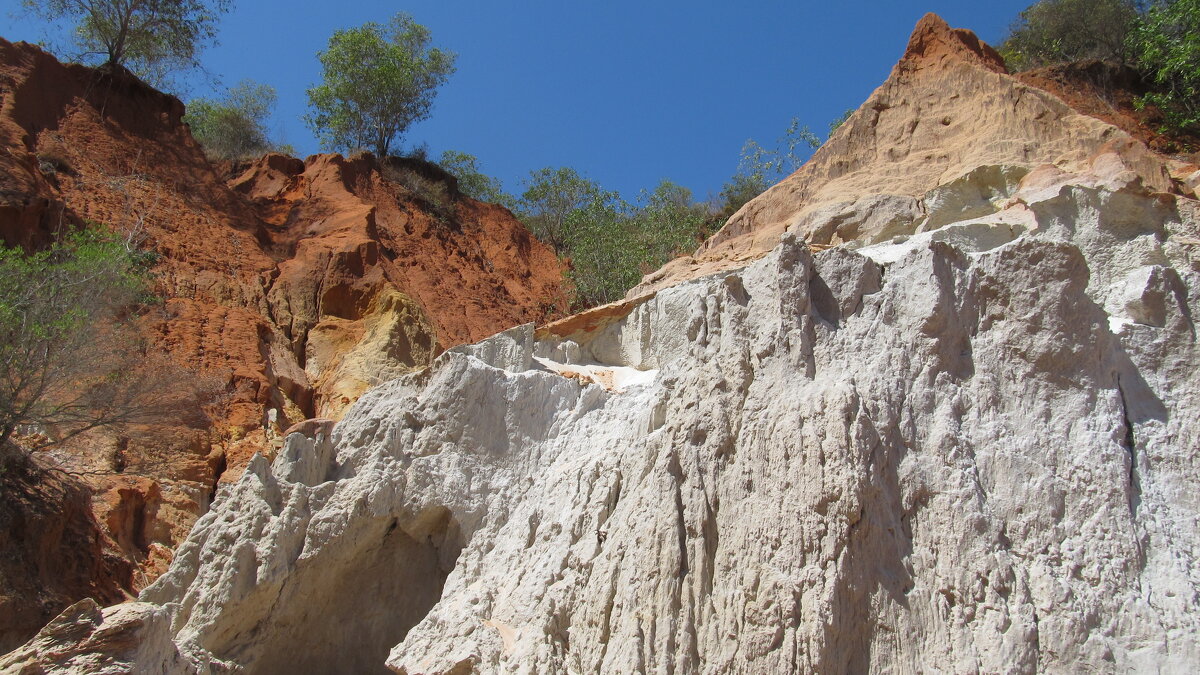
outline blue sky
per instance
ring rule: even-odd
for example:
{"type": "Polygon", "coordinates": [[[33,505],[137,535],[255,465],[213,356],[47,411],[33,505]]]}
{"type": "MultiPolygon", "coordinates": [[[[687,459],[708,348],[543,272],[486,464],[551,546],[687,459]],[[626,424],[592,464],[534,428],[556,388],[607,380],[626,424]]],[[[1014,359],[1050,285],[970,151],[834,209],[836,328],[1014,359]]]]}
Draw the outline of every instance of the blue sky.
{"type": "MultiPolygon", "coordinates": [[[[912,27],[926,11],[937,12],[953,26],[972,29],[988,42],[999,42],[1013,18],[1032,0],[861,0],[855,3],[765,0],[735,2],[658,0],[441,0],[334,2],[235,0],[236,8],[223,18],[218,44],[200,57],[211,77],[191,77],[183,97],[208,96],[246,77],[273,86],[279,94],[273,130],[303,156],[320,150],[301,118],[307,109],[306,91],[321,75],[316,57],[334,30],[386,19],[403,10],[431,29],[435,45],[458,52],[457,71],[439,92],[431,118],[412,127],[401,144],[428,144],[434,155],[451,148],[477,155],[485,172],[500,178],[514,191],[531,169],[568,165],[630,199],[667,177],[692,189],[698,199],[717,193],[736,168],[739,151],[749,137],[768,144],[782,134],[793,116],[824,136],[830,121],[861,102],[883,81],[903,50],[912,27]]],[[[20,0],[0,0],[0,37],[35,42],[54,35],[54,29],[20,14],[20,0]]]]}

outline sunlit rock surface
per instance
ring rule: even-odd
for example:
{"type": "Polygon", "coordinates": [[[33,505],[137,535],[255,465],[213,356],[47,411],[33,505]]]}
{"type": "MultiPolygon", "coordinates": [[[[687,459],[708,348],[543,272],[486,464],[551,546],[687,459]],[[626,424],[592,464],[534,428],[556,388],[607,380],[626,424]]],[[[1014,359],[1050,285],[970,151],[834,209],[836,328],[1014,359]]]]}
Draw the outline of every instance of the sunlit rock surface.
{"type": "Polygon", "coordinates": [[[0,40],[0,245],[42,247],[64,228],[87,223],[107,228],[145,253],[157,302],[138,312],[139,349],[167,352],[169,363],[188,374],[165,378],[176,391],[198,388],[218,395],[203,411],[198,407],[130,428],[100,429],[71,440],[43,463],[75,474],[26,480],[0,476],[0,649],[16,648],[64,608],[87,596],[107,604],[136,593],[165,570],[171,553],[209,505],[218,483],[233,482],[256,452],[275,453],[290,425],[315,416],[336,418],[368,387],[427,365],[443,350],[528,321],[543,320],[568,305],[563,263],[504,207],[475,201],[457,192],[455,178],[430,162],[316,154],[305,161],[272,153],[248,164],[212,163],[189,132],[182,103],[122,71],[61,63],[37,46],[0,40]]]}
{"type": "Polygon", "coordinates": [[[792,236],[750,267],[668,287],[645,302],[608,310],[608,319],[569,339],[525,326],[443,355],[430,370],[369,390],[336,427],[327,422],[291,435],[273,467],[258,459],[199,523],[166,574],[140,598],[174,612],[173,645],[202,673],[231,667],[272,674],[308,667],[333,672],[536,672],[731,671],[756,672],[1181,670],[1200,659],[1197,538],[1198,364],[1194,321],[1200,276],[1193,248],[1176,240],[1196,236],[1195,201],[1048,171],[1015,187],[1012,208],[893,242],[814,253],[792,236]],[[641,372],[618,387],[568,373],[641,372]]]}
{"type": "MultiPolygon", "coordinates": [[[[600,672],[1189,672],[1200,659],[1198,476],[1200,369],[1194,317],[1200,309],[1198,202],[1153,180],[1152,155],[1116,146],[1071,163],[1029,165],[987,159],[921,188],[919,201],[866,194],[824,211],[811,222],[867,223],[852,237],[807,245],[798,233],[781,232],[766,254],[538,329],[526,325],[442,354],[431,367],[368,390],[339,422],[309,422],[290,435],[273,464],[259,456],[198,523],[164,576],[141,594],[142,607],[169,613],[172,622],[147,621],[137,640],[136,664],[200,672],[596,673],[600,672]]],[[[47,642],[21,652],[59,672],[47,642]]]]}

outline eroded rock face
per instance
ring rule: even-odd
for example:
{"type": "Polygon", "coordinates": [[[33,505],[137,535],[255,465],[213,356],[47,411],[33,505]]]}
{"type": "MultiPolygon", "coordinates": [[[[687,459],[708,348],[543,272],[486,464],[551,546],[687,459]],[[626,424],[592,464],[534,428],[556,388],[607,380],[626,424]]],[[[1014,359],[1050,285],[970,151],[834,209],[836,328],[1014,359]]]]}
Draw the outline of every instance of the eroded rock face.
{"type": "Polygon", "coordinates": [[[33,45],[0,41],[0,238],[6,245],[44,245],[59,228],[90,221],[110,228],[158,256],[153,272],[160,302],[141,321],[146,339],[221,393],[218,407],[121,434],[94,433],[44,462],[79,472],[97,494],[93,507],[101,530],[101,565],[74,565],[62,556],[33,563],[31,569],[57,570],[40,583],[53,587],[39,597],[15,593],[18,584],[0,583],[0,596],[34,607],[14,643],[0,619],[0,643],[9,648],[27,639],[43,621],[79,598],[78,572],[85,567],[101,587],[94,594],[106,603],[138,589],[158,574],[223,480],[232,481],[256,452],[275,453],[287,428],[309,417],[338,417],[367,387],[428,364],[442,350],[529,321],[542,320],[567,304],[561,266],[551,249],[536,241],[507,210],[458,196],[451,177],[421,164],[423,186],[438,202],[391,179],[391,164],[324,154],[303,161],[273,154],[242,168],[232,180],[207,160],[183,123],[184,105],[125,74],[62,64],[33,45]]]}
{"type": "Polygon", "coordinates": [[[27,645],[0,658],[0,671],[25,675],[55,672],[75,672],[99,675],[122,675],[133,672],[152,673],[186,673],[192,670],[190,664],[179,656],[166,637],[169,633],[170,615],[164,608],[144,603],[129,603],[102,609],[88,597],[70,606],[41,630],[27,645]]]}
{"type": "Polygon", "coordinates": [[[1200,374],[1194,318],[1200,307],[1196,201],[1149,191],[1134,175],[1110,182],[1048,168],[1014,178],[1009,209],[959,220],[962,199],[940,199],[949,211],[926,214],[941,226],[904,239],[814,253],[793,235],[748,267],[671,286],[647,298],[534,332],[531,325],[443,354],[431,368],[371,389],[339,423],[315,423],[291,435],[274,464],[258,458],[197,525],[170,568],[140,599],[174,611],[173,645],[151,660],[180,653],[196,671],[289,672],[302,663],[347,672],[648,672],[1180,671],[1200,659],[1198,473],[1200,374]]]}
{"type": "Polygon", "coordinates": [[[29,639],[30,635],[52,618],[64,607],[83,597],[91,597],[105,604],[119,603],[128,597],[120,589],[133,587],[137,575],[133,562],[116,559],[112,550],[105,546],[104,528],[94,515],[91,493],[86,484],[78,478],[44,470],[21,458],[0,452],[0,556],[0,654],[16,648],[29,639]]]}

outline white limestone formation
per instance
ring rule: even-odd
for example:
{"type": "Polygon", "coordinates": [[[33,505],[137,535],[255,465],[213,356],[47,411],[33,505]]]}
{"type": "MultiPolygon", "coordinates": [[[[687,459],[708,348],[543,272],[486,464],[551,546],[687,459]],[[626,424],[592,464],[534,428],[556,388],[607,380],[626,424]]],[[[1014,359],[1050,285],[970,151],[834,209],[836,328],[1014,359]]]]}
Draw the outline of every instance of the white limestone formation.
{"type": "Polygon", "coordinates": [[[1200,371],[1193,316],[1200,310],[1200,265],[1191,242],[1197,235],[1196,202],[1125,183],[1045,170],[1031,172],[998,198],[999,211],[928,214],[938,228],[851,251],[847,245],[815,254],[792,236],[752,266],[667,288],[569,340],[522,327],[443,355],[432,368],[370,390],[338,424],[291,436],[272,466],[259,457],[198,524],[167,573],[140,598],[172,613],[172,628],[149,663],[170,662],[177,650],[195,672],[403,672],[974,672],[1185,671],[1200,660],[1197,464],[1200,371]],[[624,372],[622,387],[583,377],[607,369],[624,372]]]}

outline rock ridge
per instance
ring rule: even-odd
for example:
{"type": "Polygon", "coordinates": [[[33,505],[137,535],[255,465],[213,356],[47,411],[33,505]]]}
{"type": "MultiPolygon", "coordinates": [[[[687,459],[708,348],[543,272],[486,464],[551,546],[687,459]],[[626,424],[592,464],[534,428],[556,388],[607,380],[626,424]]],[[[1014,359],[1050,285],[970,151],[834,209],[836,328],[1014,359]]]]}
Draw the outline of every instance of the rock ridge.
{"type": "Polygon", "coordinates": [[[827,245],[858,239],[870,241],[916,233],[922,224],[923,200],[937,187],[967,176],[982,166],[998,166],[1026,172],[1047,164],[1078,174],[1099,170],[1091,164],[1097,156],[1118,154],[1125,170],[1133,171],[1152,190],[1195,197],[1194,189],[1172,178],[1172,171],[1184,169],[1183,163],[1166,161],[1123,130],[1073,108],[1056,95],[1009,75],[997,53],[967,30],[953,29],[932,13],[918,23],[903,56],[887,79],[800,169],[747,204],[691,256],[679,258],[648,276],[626,296],[631,297],[683,280],[746,264],[772,249],[783,232],[791,232],[814,244],[827,245]],[[830,214],[842,214],[837,222],[830,221],[830,214]]]}
{"type": "Polygon", "coordinates": [[[893,75],[930,66],[944,65],[956,63],[971,63],[997,73],[1008,74],[1004,60],[996,50],[982,41],[971,30],[951,28],[940,16],[929,12],[918,22],[911,35],[904,54],[893,71],[893,75]]]}
{"type": "Polygon", "coordinates": [[[879,243],[814,251],[789,232],[767,256],[739,269],[691,280],[552,331],[525,325],[441,354],[431,367],[370,389],[337,424],[319,423],[291,435],[272,464],[260,455],[196,525],[166,574],[142,593],[135,613],[171,612],[172,621],[141,636],[139,664],[182,663],[185,672],[291,672],[302,664],[332,671],[416,673],[706,671],[764,672],[1185,670],[1200,657],[1197,475],[1200,386],[1194,317],[1200,308],[1197,201],[1149,190],[1132,171],[1106,181],[1047,168],[1022,176],[1006,211],[972,218],[953,199],[931,200],[935,229],[879,243]],[[587,368],[639,373],[620,388],[569,375],[587,368]]]}

